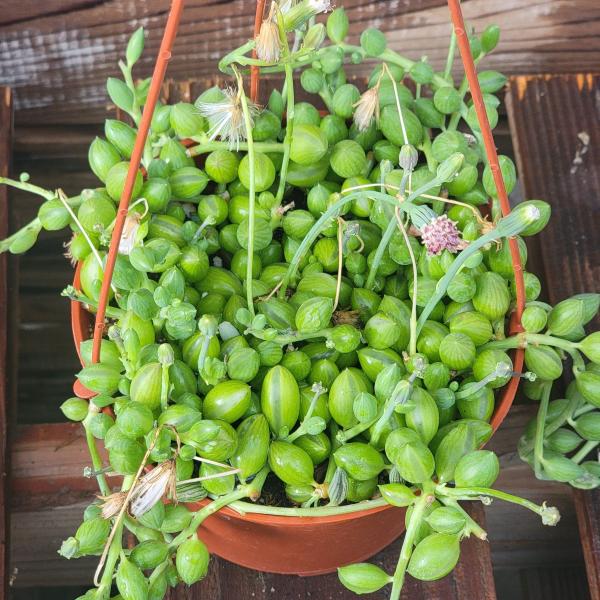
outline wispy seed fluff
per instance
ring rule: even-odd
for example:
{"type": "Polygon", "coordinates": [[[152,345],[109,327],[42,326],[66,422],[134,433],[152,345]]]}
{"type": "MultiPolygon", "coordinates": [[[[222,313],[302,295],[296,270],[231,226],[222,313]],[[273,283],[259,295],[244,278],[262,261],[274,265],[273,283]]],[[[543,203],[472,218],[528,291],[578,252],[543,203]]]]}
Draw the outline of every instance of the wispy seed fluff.
{"type": "Polygon", "coordinates": [[[326,12],[332,9],[332,4],[330,0],[309,0],[309,4],[311,8],[314,12],[318,14],[322,12],[326,12]]]}
{"type": "MultiPolygon", "coordinates": [[[[229,142],[229,148],[239,150],[239,146],[240,142],[246,140],[248,136],[241,100],[241,91],[227,86],[223,91],[223,99],[217,102],[203,102],[199,103],[198,107],[201,114],[208,119],[210,127],[208,134],[211,140],[219,137],[223,140],[229,142]]],[[[253,116],[258,112],[256,106],[249,102],[250,120],[253,127],[253,116]]]]}
{"type": "Polygon", "coordinates": [[[274,14],[275,4],[272,4],[269,16],[263,21],[258,35],[255,40],[256,44],[256,50],[258,58],[263,61],[270,63],[275,63],[279,60],[281,53],[281,44],[278,27],[274,21],[274,14]]]}
{"type": "Polygon", "coordinates": [[[361,132],[369,128],[372,123],[374,118],[378,120],[379,118],[379,85],[376,85],[363,93],[358,101],[354,104],[355,110],[353,119],[357,129],[361,132]]]}

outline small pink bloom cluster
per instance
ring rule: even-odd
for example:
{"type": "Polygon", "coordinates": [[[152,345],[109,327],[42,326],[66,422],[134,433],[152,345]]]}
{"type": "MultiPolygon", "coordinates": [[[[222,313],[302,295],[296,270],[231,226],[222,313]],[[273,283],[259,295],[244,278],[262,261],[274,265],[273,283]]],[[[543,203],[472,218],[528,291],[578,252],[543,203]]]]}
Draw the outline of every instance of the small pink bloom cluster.
{"type": "Polygon", "coordinates": [[[455,222],[449,219],[446,214],[437,217],[422,228],[422,240],[427,249],[428,255],[437,255],[446,249],[453,253],[457,252],[464,247],[464,242],[460,237],[460,233],[455,222]]]}

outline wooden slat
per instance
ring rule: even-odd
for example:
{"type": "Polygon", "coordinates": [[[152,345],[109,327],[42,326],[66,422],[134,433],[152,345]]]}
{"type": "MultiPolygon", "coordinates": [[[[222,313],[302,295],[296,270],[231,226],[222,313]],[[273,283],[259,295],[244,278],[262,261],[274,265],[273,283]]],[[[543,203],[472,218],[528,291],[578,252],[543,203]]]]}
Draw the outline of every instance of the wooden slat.
{"type": "MultiPolygon", "coordinates": [[[[11,288],[9,261],[7,256],[0,256],[0,598],[7,594],[9,531],[8,500],[10,496],[9,489],[9,474],[10,460],[8,444],[13,414],[14,373],[11,362],[14,358],[11,345],[14,340],[14,328],[11,322],[12,306],[9,313],[9,299],[14,299],[14,289],[11,288]]],[[[12,96],[9,88],[0,87],[0,175],[7,176],[10,167],[12,122],[12,96]]],[[[5,189],[0,189],[0,238],[4,238],[7,234],[9,223],[8,196],[5,189]]]]}
{"type": "MultiPolygon", "coordinates": [[[[11,0],[3,3],[0,28],[0,80],[15,87],[19,122],[37,123],[64,122],[96,122],[101,118],[106,104],[105,83],[107,76],[118,75],[117,60],[123,54],[127,39],[135,27],[142,25],[148,29],[147,49],[138,71],[141,76],[149,76],[169,4],[169,0],[105,0],[53,0],[46,2],[11,0]]],[[[503,36],[500,49],[486,60],[486,68],[501,68],[510,73],[541,72],[567,72],[597,68],[600,55],[600,7],[595,0],[580,0],[576,3],[557,0],[531,2],[527,0],[472,0],[464,5],[467,21],[479,30],[492,22],[502,26],[503,36]]],[[[251,37],[255,1],[188,0],[168,75],[177,79],[215,76],[219,58],[251,37]]],[[[351,20],[350,42],[356,42],[360,32],[369,25],[378,26],[387,32],[390,46],[418,59],[426,54],[438,70],[445,61],[449,30],[446,0],[421,0],[417,2],[378,0],[343,0],[351,20]]],[[[364,73],[368,66],[352,67],[353,72],[364,73]]]]}
{"type": "MultiPolygon", "coordinates": [[[[510,81],[510,92],[508,96],[508,110],[518,164],[525,193],[528,198],[543,198],[552,204],[553,216],[549,225],[539,236],[537,258],[547,282],[545,296],[552,303],[579,292],[600,292],[600,235],[598,229],[600,214],[598,195],[600,188],[600,113],[597,108],[600,91],[600,76],[588,74],[558,76],[516,77],[510,81]]],[[[578,520],[592,597],[596,600],[600,599],[600,493],[575,491],[578,520]]]]}
{"type": "Polygon", "coordinates": [[[581,535],[581,542],[585,558],[590,591],[593,600],[600,600],[600,490],[593,491],[585,492],[578,491],[574,493],[575,506],[581,535]]]}

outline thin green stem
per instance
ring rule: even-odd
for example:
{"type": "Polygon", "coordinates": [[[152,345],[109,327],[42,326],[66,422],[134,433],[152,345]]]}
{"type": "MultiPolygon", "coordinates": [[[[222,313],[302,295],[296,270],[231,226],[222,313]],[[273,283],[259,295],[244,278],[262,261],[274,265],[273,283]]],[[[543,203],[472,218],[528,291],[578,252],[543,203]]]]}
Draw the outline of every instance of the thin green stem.
{"type": "Polygon", "coordinates": [[[482,540],[487,540],[487,533],[462,507],[456,500],[446,497],[440,497],[439,500],[446,506],[453,507],[462,514],[466,521],[465,534],[468,536],[472,534],[482,540]]]}
{"type": "Polygon", "coordinates": [[[410,333],[409,352],[411,356],[417,353],[417,307],[418,285],[418,272],[416,260],[406,229],[403,224],[401,216],[397,208],[395,214],[397,224],[404,238],[410,257],[413,276],[413,288],[410,325],[410,333]]]}
{"type": "Polygon", "coordinates": [[[289,334],[282,334],[272,337],[261,330],[255,330],[251,329],[245,331],[249,333],[255,337],[267,341],[272,341],[282,346],[310,339],[321,338],[321,337],[328,338],[333,330],[333,328],[327,328],[316,332],[308,333],[293,332],[289,334]]]}
{"type": "MultiPolygon", "coordinates": [[[[195,146],[191,146],[187,151],[187,155],[192,157],[213,152],[213,151],[223,149],[229,150],[230,146],[228,142],[214,141],[208,141],[205,143],[201,143],[195,146]]],[[[285,150],[285,146],[283,143],[275,142],[254,142],[253,145],[255,150],[263,153],[283,153],[285,150]]],[[[248,151],[248,143],[244,142],[239,142],[239,151],[248,151]]]]}
{"type": "Polygon", "coordinates": [[[535,474],[538,479],[542,479],[542,467],[544,444],[544,431],[546,423],[547,413],[552,385],[551,383],[546,383],[544,386],[537,416],[535,437],[534,450],[534,468],[535,474]]]}
{"type": "Polygon", "coordinates": [[[394,92],[395,100],[402,132],[404,144],[407,145],[409,144],[406,128],[403,116],[402,111],[401,105],[399,97],[397,84],[389,68],[385,62],[381,64],[383,64],[383,68],[391,81],[394,92]]]}
{"type": "Polygon", "coordinates": [[[453,498],[459,500],[470,500],[480,498],[495,498],[524,507],[543,517],[544,511],[548,509],[543,505],[538,505],[531,501],[506,492],[489,488],[478,487],[468,488],[448,488],[443,484],[436,487],[436,496],[444,496],[453,498]]]}
{"type": "Polygon", "coordinates": [[[383,258],[385,252],[390,242],[396,227],[394,220],[391,220],[388,225],[378,245],[370,268],[365,286],[366,289],[373,289],[377,272],[383,258]]]}
{"type": "MultiPolygon", "coordinates": [[[[71,218],[78,228],[81,234],[82,234],[99,266],[101,271],[104,272],[104,265],[96,247],[91,240],[88,234],[82,225],[77,216],[69,204],[61,189],[57,191],[57,196],[69,214],[71,218]]],[[[111,287],[116,294],[115,285],[111,283],[111,287]]]]}
{"type": "MultiPolygon", "coordinates": [[[[293,74],[293,70],[290,64],[285,64],[285,71],[286,114],[286,132],[284,142],[284,151],[282,163],[280,171],[280,180],[276,196],[277,202],[277,206],[281,205],[285,189],[290,157],[293,134],[295,110],[295,95],[293,74]]],[[[290,57],[290,52],[285,31],[282,14],[278,10],[277,17],[280,37],[283,41],[283,52],[285,60],[290,57]]]]}
{"type": "Polygon", "coordinates": [[[96,444],[96,440],[84,421],[84,428],[86,437],[86,441],[94,470],[96,474],[96,479],[102,495],[105,496],[109,496],[111,492],[103,472],[104,465],[96,444]]]}
{"type": "Polygon", "coordinates": [[[207,517],[215,513],[222,508],[244,498],[258,498],[269,470],[270,469],[266,468],[259,472],[251,483],[239,486],[237,489],[214,500],[195,514],[187,528],[176,536],[168,546],[171,551],[176,549],[183,541],[187,540],[190,536],[194,535],[201,524],[207,517]]]}
{"type": "Polygon", "coordinates": [[[121,69],[126,85],[131,92],[133,100],[131,110],[129,113],[138,127],[141,117],[141,112],[137,97],[135,82],[133,81],[132,70],[133,65],[129,65],[119,60],[119,65],[121,69]]]}
{"type": "Polygon", "coordinates": [[[286,508],[251,504],[247,502],[235,502],[230,504],[230,508],[243,515],[247,513],[258,514],[264,514],[278,516],[301,517],[320,517],[354,513],[369,510],[387,505],[387,502],[381,498],[367,501],[337,507],[325,506],[307,509],[299,508],[286,508]]]}
{"type": "MultiPolygon", "coordinates": [[[[72,300],[79,302],[91,308],[97,309],[98,305],[97,301],[90,298],[81,292],[77,290],[72,286],[67,286],[61,295],[65,296],[72,300]]],[[[121,319],[127,312],[117,307],[107,306],[106,311],[106,317],[113,319],[121,319]]]]}
{"type": "Polygon", "coordinates": [[[583,445],[580,449],[571,459],[578,464],[579,464],[584,460],[593,449],[600,445],[600,441],[590,440],[583,445]]]}
{"type": "Polygon", "coordinates": [[[427,508],[435,498],[423,489],[423,493],[419,497],[415,503],[404,538],[401,549],[398,562],[394,573],[390,600],[399,600],[405,577],[409,561],[412,554],[416,536],[419,529],[424,518],[427,508]]]}
{"type": "Polygon", "coordinates": [[[455,56],[457,44],[457,38],[453,25],[451,28],[451,34],[448,53],[444,73],[444,78],[449,82],[451,81],[451,77],[455,56]]]}
{"type": "Polygon", "coordinates": [[[39,186],[27,182],[4,177],[0,177],[0,183],[8,186],[38,195],[42,197],[46,200],[50,200],[55,198],[55,193],[49,190],[47,190],[39,186]]]}
{"type": "Polygon", "coordinates": [[[110,590],[112,586],[114,570],[121,553],[122,549],[123,522],[121,519],[116,527],[116,530],[107,555],[102,576],[98,586],[100,590],[110,590]]]}
{"type": "Polygon", "coordinates": [[[252,131],[252,122],[248,105],[247,99],[244,92],[242,77],[234,67],[239,89],[247,136],[249,168],[249,186],[248,231],[247,250],[248,256],[246,274],[246,282],[247,302],[248,308],[253,318],[255,315],[255,311],[253,299],[253,266],[254,246],[255,224],[255,203],[256,199],[255,182],[255,155],[252,131]]]}

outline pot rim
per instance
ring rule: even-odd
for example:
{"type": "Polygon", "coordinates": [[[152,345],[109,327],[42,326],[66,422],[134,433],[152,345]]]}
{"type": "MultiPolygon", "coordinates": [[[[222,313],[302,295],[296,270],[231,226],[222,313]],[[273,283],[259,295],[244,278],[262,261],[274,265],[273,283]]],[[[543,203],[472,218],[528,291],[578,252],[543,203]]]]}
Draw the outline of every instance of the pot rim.
{"type": "MultiPolygon", "coordinates": [[[[332,515],[312,516],[282,515],[275,515],[257,512],[253,512],[241,513],[228,506],[220,509],[219,514],[233,520],[262,524],[266,522],[273,526],[284,526],[301,527],[318,522],[320,524],[324,525],[351,521],[357,518],[376,514],[389,509],[398,508],[387,504],[385,505],[355,510],[355,511],[332,515]]],[[[199,509],[205,507],[213,501],[209,498],[195,502],[189,502],[185,505],[199,509]]],[[[282,510],[294,511],[290,508],[284,508],[282,510]]]]}

